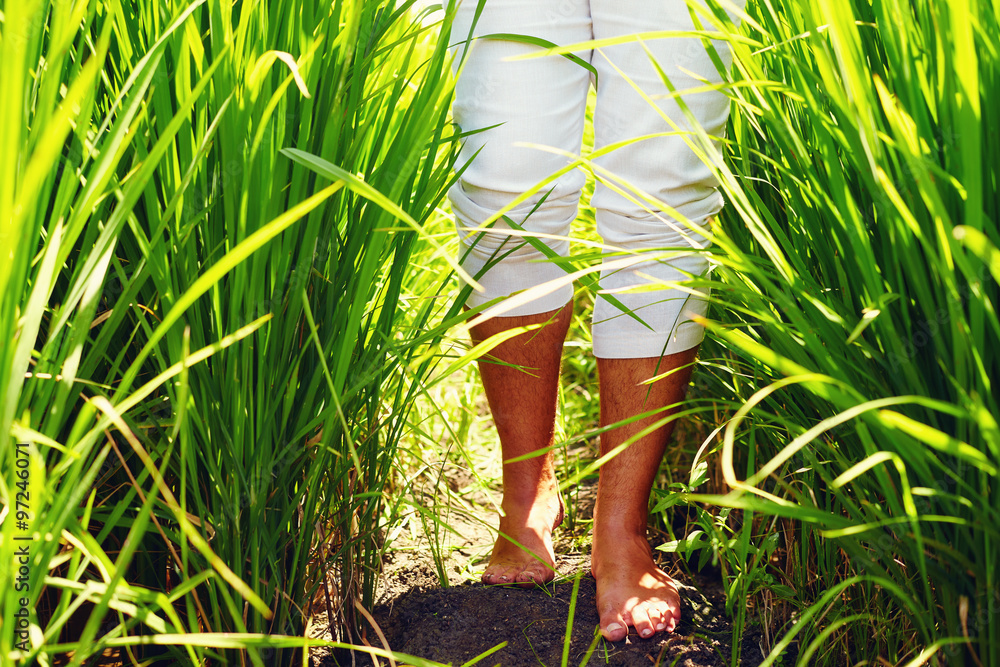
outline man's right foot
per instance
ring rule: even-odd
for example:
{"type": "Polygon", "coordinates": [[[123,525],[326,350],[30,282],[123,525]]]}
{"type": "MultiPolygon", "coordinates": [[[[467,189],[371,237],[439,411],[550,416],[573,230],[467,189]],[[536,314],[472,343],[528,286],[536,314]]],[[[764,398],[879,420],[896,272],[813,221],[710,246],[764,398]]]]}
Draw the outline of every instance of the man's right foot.
{"type": "Polygon", "coordinates": [[[551,536],[554,529],[562,522],[564,510],[561,498],[554,488],[547,492],[540,492],[527,506],[508,501],[506,497],[502,503],[505,516],[501,516],[499,534],[494,546],[489,565],[482,576],[483,583],[494,585],[514,584],[526,588],[543,585],[553,580],[555,560],[551,536]]]}

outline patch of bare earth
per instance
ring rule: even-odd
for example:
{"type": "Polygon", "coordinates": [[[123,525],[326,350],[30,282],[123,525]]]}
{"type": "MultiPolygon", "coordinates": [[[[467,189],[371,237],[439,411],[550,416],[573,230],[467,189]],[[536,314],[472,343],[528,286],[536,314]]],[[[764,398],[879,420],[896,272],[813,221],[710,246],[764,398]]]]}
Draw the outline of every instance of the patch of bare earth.
{"type": "MultiPolygon", "coordinates": [[[[642,639],[633,631],[625,641],[613,643],[600,639],[594,642],[599,621],[595,601],[596,585],[589,573],[589,540],[578,539],[585,528],[578,519],[577,528],[565,525],[556,531],[557,575],[555,583],[543,589],[488,587],[474,581],[484,567],[494,540],[496,520],[480,509],[457,508],[447,521],[455,530],[442,543],[443,555],[438,568],[424,539],[398,538],[386,566],[381,598],[372,613],[391,650],[434,661],[461,665],[502,644],[479,664],[517,667],[562,665],[575,577],[581,577],[569,639],[568,664],[581,665],[594,644],[588,665],[642,666],[671,665],[698,667],[731,665],[731,624],[725,613],[725,600],[720,582],[707,575],[686,576],[666,557],[660,565],[681,583],[682,620],[675,632],[642,639]],[[448,577],[448,587],[440,585],[438,570],[448,577]]],[[[747,632],[740,652],[742,665],[757,665],[762,659],[757,635],[747,632]]],[[[317,651],[313,655],[314,664],[324,667],[353,664],[351,654],[317,651]]],[[[579,518],[590,519],[593,488],[583,490],[577,505],[579,518]]],[[[371,665],[373,660],[364,653],[354,653],[354,665],[371,665]]],[[[373,647],[382,643],[371,627],[364,630],[373,647]]]]}

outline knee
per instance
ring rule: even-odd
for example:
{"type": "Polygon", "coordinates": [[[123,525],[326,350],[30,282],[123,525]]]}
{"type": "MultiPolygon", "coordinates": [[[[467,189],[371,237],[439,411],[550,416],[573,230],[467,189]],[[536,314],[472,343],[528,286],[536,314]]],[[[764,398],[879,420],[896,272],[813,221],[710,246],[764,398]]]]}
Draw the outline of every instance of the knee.
{"type": "Polygon", "coordinates": [[[574,189],[573,183],[557,183],[544,192],[536,193],[511,206],[519,196],[517,192],[489,189],[476,186],[464,181],[458,181],[449,194],[460,237],[472,253],[481,256],[501,255],[525,259],[544,257],[545,253],[538,246],[540,242],[559,255],[568,254],[569,244],[568,236],[572,222],[576,215],[580,191],[574,189]],[[503,216],[484,226],[483,223],[508,208],[503,216]]]}
{"type": "Polygon", "coordinates": [[[707,248],[711,242],[710,229],[711,208],[705,206],[704,210],[694,212],[694,218],[678,219],[663,212],[632,211],[630,215],[614,211],[597,211],[597,230],[608,246],[628,251],[641,252],[656,250],[693,251],[699,252],[707,248]]]}

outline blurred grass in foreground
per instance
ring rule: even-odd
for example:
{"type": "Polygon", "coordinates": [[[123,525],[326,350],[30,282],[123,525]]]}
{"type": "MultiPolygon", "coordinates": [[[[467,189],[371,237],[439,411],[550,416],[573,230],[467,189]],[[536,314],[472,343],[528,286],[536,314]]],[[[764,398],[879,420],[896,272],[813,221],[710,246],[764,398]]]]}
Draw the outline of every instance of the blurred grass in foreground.
{"type": "Polygon", "coordinates": [[[2,539],[0,655],[29,663],[69,652],[76,666],[109,647],[125,647],[128,660],[217,661],[287,664],[303,658],[304,632],[310,614],[327,609],[335,640],[355,642],[356,615],[370,605],[380,564],[383,490],[412,395],[431,361],[413,356],[451,324],[429,324],[432,302],[399,298],[410,272],[409,255],[450,182],[455,145],[447,121],[451,91],[446,44],[435,27],[414,21],[409,2],[135,2],[28,2],[3,4],[0,139],[0,387],[2,539]],[[15,593],[16,548],[31,546],[27,593],[15,593]],[[21,595],[29,597],[29,638],[14,633],[21,595]],[[30,525],[15,522],[15,495],[30,497],[30,525]],[[14,441],[21,442],[28,467],[18,468],[14,441]]]}

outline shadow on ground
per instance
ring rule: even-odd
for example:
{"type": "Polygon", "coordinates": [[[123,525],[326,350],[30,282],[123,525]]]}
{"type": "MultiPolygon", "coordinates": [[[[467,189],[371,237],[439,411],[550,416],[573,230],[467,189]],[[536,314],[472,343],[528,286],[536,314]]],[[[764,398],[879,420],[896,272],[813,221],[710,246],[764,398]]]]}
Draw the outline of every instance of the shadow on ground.
{"type": "MultiPolygon", "coordinates": [[[[719,581],[708,576],[683,577],[681,585],[682,619],[675,632],[642,639],[633,631],[625,641],[612,643],[596,637],[599,618],[595,603],[596,583],[589,574],[589,559],[584,556],[559,556],[557,582],[545,588],[490,587],[472,582],[441,588],[432,568],[425,562],[419,563],[413,554],[397,554],[387,566],[391,572],[388,599],[373,610],[375,620],[392,651],[448,664],[463,665],[502,644],[506,644],[477,662],[485,666],[530,667],[562,665],[574,580],[580,577],[566,664],[575,665],[716,667],[731,664],[731,621],[726,617],[724,595],[719,581]]],[[[763,660],[759,633],[746,631],[740,649],[739,665],[756,666],[763,660]]],[[[353,664],[347,652],[326,656],[315,662],[322,667],[353,664]]],[[[382,643],[371,627],[365,629],[369,643],[376,647],[382,643]]],[[[354,656],[355,665],[371,665],[369,656],[359,653],[354,656]]]]}
{"type": "MultiPolygon", "coordinates": [[[[482,660],[481,664],[517,667],[561,665],[574,583],[570,579],[541,590],[492,587],[470,584],[445,589],[413,590],[404,594],[391,605],[383,605],[376,610],[375,617],[393,650],[445,663],[464,664],[497,645],[507,644],[482,660]]],[[[658,665],[712,666],[729,664],[731,630],[721,594],[711,595],[702,591],[712,588],[709,582],[692,582],[697,585],[682,588],[682,621],[674,633],[641,640],[634,632],[624,641],[613,643],[599,639],[594,642],[598,619],[595,602],[595,581],[588,575],[583,575],[580,582],[568,652],[568,664],[581,665],[593,645],[593,651],[587,663],[593,665],[649,666],[658,665]]],[[[748,637],[744,642],[742,664],[757,664],[763,658],[748,637]]]]}

